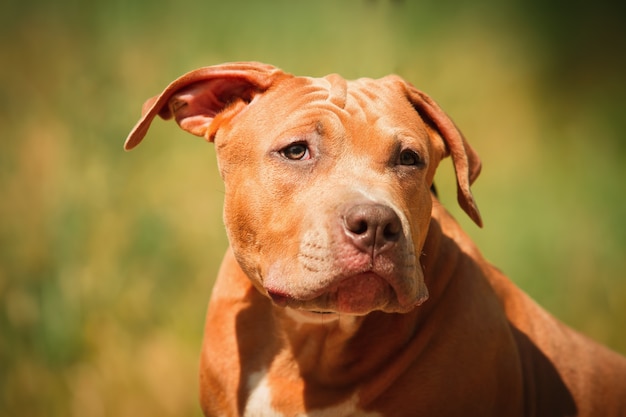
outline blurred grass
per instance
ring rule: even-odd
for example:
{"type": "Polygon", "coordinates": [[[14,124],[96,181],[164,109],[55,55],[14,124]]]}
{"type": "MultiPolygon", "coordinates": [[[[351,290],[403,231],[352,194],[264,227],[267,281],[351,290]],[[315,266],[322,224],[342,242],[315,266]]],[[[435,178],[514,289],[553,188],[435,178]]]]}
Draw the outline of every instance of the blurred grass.
{"type": "Polygon", "coordinates": [[[211,146],[187,136],[171,123],[155,123],[147,141],[133,153],[123,153],[121,143],[139,115],[142,102],[180,74],[196,67],[237,60],[261,60],[301,75],[321,75],[335,71],[350,78],[398,73],[435,97],[453,117],[483,158],[484,172],[474,189],[487,226],[479,231],[456,209],[451,165],[444,163],[437,181],[443,199],[478,242],[486,256],[560,319],[626,354],[626,181],[624,12],[618,3],[549,2],[424,2],[371,0],[331,1],[121,1],[93,2],[32,0],[27,2],[8,1],[0,5],[0,126],[0,416],[198,416],[196,370],[202,334],[203,317],[214,276],[226,244],[221,218],[222,189],[211,146]]]}

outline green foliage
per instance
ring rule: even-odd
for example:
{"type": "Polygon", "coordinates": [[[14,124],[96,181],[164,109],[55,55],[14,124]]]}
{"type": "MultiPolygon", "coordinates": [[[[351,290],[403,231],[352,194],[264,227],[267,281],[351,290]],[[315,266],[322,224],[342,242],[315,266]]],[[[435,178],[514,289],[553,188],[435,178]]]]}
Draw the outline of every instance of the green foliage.
{"type": "Polygon", "coordinates": [[[142,103],[178,75],[196,67],[237,60],[260,60],[306,76],[337,72],[350,78],[398,73],[432,95],[452,115],[484,160],[484,171],[474,189],[486,226],[478,231],[456,207],[450,163],[443,162],[437,179],[443,200],[474,237],[488,258],[562,320],[621,352],[626,353],[626,227],[624,111],[626,65],[618,51],[624,49],[623,13],[606,5],[575,3],[568,13],[540,2],[427,2],[368,0],[330,1],[182,0],[81,2],[32,0],[28,2],[11,1],[0,6],[0,125],[0,414],[8,416],[165,416],[198,415],[196,376],[204,313],[215,273],[227,244],[221,220],[222,190],[212,147],[178,130],[173,124],[156,122],[144,144],[130,154],[122,151],[122,141],[139,116],[142,103]]]}

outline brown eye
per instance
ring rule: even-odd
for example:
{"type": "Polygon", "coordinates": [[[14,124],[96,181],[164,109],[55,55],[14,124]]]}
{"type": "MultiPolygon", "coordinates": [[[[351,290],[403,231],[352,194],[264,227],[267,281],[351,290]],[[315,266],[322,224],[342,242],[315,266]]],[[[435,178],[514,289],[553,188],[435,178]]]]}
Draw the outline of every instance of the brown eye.
{"type": "Polygon", "coordinates": [[[398,160],[398,165],[411,166],[416,166],[422,164],[422,160],[416,152],[407,149],[402,151],[399,155],[398,160]]]}
{"type": "Polygon", "coordinates": [[[302,143],[296,143],[288,146],[281,150],[280,152],[282,156],[290,160],[305,160],[310,158],[310,154],[309,149],[307,145],[302,143]]]}

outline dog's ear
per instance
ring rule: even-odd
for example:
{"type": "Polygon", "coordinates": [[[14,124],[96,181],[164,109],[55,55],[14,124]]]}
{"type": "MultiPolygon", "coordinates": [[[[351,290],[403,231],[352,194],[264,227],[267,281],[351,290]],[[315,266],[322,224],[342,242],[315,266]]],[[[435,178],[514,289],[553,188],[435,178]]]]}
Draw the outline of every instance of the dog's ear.
{"type": "Polygon", "coordinates": [[[457,198],[460,206],[478,226],[482,228],[482,221],[480,213],[471,191],[470,186],[477,178],[481,170],[481,162],[477,154],[467,142],[460,131],[434,100],[408,83],[406,83],[409,100],[420,115],[438,131],[444,142],[453,162],[457,181],[457,198]]]}
{"type": "Polygon", "coordinates": [[[279,69],[269,65],[253,62],[239,62],[201,68],[190,72],[180,77],[167,86],[160,95],[154,97],[145,102],[142,111],[142,116],[128,136],[125,142],[124,149],[130,150],[139,144],[146,134],[153,120],[157,115],[166,120],[174,117],[181,128],[197,136],[204,137],[211,142],[218,127],[219,114],[233,103],[249,103],[255,95],[265,91],[280,78],[290,76],[279,69]]]}

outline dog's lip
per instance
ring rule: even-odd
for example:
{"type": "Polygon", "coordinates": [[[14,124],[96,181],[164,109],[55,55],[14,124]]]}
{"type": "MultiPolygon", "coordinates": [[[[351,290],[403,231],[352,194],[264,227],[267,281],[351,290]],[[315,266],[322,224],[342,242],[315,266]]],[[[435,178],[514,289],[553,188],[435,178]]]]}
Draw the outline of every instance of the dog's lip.
{"type": "Polygon", "coordinates": [[[310,294],[304,297],[291,294],[287,290],[271,287],[265,287],[266,292],[275,303],[279,305],[282,305],[290,301],[297,301],[304,302],[312,300],[326,294],[337,290],[340,286],[345,285],[347,281],[355,280],[362,276],[373,275],[383,280],[385,279],[375,272],[369,270],[367,271],[343,275],[333,280],[333,284],[326,287],[321,288],[317,291],[310,294]]]}
{"type": "Polygon", "coordinates": [[[292,301],[296,299],[288,294],[282,291],[273,289],[266,289],[267,292],[272,301],[277,305],[282,307],[286,307],[292,301]]]}
{"type": "Polygon", "coordinates": [[[321,325],[331,324],[341,317],[346,317],[346,314],[333,311],[327,311],[309,310],[301,308],[295,308],[287,307],[283,309],[286,313],[287,316],[302,324],[323,324],[321,325]]]}
{"type": "MultiPolygon", "coordinates": [[[[285,290],[274,288],[265,288],[268,295],[274,304],[280,307],[288,307],[320,316],[342,312],[346,307],[351,305],[358,297],[363,295],[372,297],[372,302],[384,291],[392,291],[392,287],[386,279],[376,272],[370,270],[362,272],[356,273],[337,278],[332,285],[324,287],[305,296],[300,296],[292,294],[285,290]],[[365,288],[358,287],[365,284],[365,288]],[[369,288],[370,294],[366,293],[369,288]]],[[[367,304],[367,300],[356,300],[358,302],[367,304]]]]}

